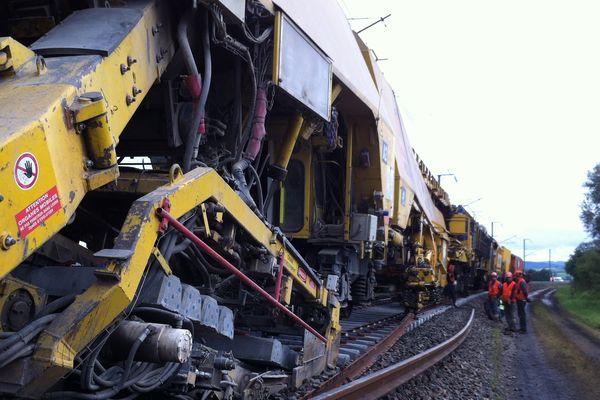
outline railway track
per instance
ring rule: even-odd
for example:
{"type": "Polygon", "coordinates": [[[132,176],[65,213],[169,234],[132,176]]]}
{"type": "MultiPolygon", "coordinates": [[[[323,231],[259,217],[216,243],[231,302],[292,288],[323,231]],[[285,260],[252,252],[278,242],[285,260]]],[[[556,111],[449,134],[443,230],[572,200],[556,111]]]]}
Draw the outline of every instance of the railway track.
{"type": "MultiPolygon", "coordinates": [[[[315,400],[354,399],[373,399],[378,398],[394,390],[399,386],[433,366],[451,353],[462,343],[469,334],[474,318],[474,310],[472,310],[469,320],[459,332],[449,339],[419,354],[363,377],[349,382],[350,375],[359,376],[354,373],[360,369],[364,371],[367,367],[354,366],[357,362],[366,364],[368,360],[364,360],[366,355],[355,361],[340,373],[328,381],[320,388],[308,394],[305,398],[310,398],[315,400]]],[[[411,315],[407,315],[403,320],[402,325],[404,331],[412,319],[411,315]]],[[[384,351],[378,351],[376,357],[380,354],[384,351]]]]}

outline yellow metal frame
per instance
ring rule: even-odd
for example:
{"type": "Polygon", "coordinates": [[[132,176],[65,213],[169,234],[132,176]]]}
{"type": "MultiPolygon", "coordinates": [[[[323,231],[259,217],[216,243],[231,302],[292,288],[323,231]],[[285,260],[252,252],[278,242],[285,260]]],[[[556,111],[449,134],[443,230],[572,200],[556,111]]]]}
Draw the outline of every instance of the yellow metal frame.
{"type": "MultiPolygon", "coordinates": [[[[275,257],[284,249],[284,245],[214,170],[207,168],[197,168],[185,175],[183,179],[159,188],[134,202],[115,243],[115,249],[131,250],[132,255],[128,260],[112,260],[106,269],[99,271],[97,282],[76,298],[75,302],[59,315],[40,336],[34,356],[35,363],[31,369],[34,380],[24,387],[22,395],[31,396],[40,395],[72,368],[76,354],[87,346],[112,323],[121,316],[125,310],[134,300],[149,259],[155,252],[154,244],[158,237],[159,220],[155,215],[157,208],[162,206],[164,199],[168,199],[171,204],[170,213],[177,218],[208,200],[218,202],[251,236],[275,257]]],[[[285,269],[295,285],[310,298],[324,306],[328,305],[328,291],[305,275],[300,273],[301,266],[290,251],[285,251],[285,269]]],[[[339,323],[335,318],[331,323],[328,336],[329,341],[340,332],[339,323]]],[[[291,298],[291,283],[289,279],[284,282],[284,299],[289,302],[291,298]]],[[[337,315],[334,307],[333,316],[337,315]]]]}
{"type": "MultiPolygon", "coordinates": [[[[14,63],[21,65],[14,75],[0,77],[0,117],[4,123],[0,128],[0,180],[3,184],[1,193],[5,200],[0,202],[0,235],[10,235],[18,241],[8,249],[0,251],[0,280],[45,242],[67,224],[87,191],[114,180],[118,175],[118,169],[90,170],[86,158],[90,158],[86,149],[84,135],[77,133],[77,122],[87,117],[76,113],[89,111],[78,108],[78,97],[90,92],[101,92],[104,100],[98,107],[105,107],[107,113],[103,122],[108,124],[114,143],[118,143],[120,135],[147,93],[168,65],[175,51],[169,27],[165,26],[158,35],[152,35],[151,28],[159,24],[168,25],[166,2],[157,0],[146,2],[141,18],[119,45],[109,56],[101,58],[97,55],[53,58],[46,61],[46,73],[40,76],[33,53],[10,38],[0,38],[0,45],[10,44],[14,63]],[[58,193],[61,208],[26,236],[20,234],[15,216],[55,187],[58,193]],[[28,190],[23,190],[16,184],[13,173],[17,157],[26,152],[34,154],[38,162],[39,172],[35,185],[28,190]],[[127,62],[128,57],[145,61],[132,64],[124,75],[120,70],[120,65],[127,62]],[[126,97],[132,94],[133,85],[140,90],[135,103],[127,104],[126,97]],[[156,57],[158,53],[163,54],[159,62],[156,57]]],[[[99,111],[90,109],[91,116],[99,111]]]]}

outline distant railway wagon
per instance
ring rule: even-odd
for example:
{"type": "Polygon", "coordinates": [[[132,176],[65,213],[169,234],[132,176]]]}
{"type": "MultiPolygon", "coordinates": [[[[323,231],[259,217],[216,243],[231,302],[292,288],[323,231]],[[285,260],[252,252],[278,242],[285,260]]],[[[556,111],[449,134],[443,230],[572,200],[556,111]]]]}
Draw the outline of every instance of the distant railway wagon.
{"type": "Polygon", "coordinates": [[[524,263],[523,259],[519,257],[512,253],[511,257],[510,268],[509,270],[513,273],[519,271],[524,273],[524,263]]]}

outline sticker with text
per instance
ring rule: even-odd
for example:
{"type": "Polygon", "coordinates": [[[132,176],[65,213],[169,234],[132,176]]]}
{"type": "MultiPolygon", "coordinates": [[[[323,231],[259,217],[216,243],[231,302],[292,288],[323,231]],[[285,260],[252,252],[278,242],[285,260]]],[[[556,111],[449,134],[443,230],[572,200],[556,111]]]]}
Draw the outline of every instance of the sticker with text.
{"type": "Polygon", "coordinates": [[[19,232],[19,237],[24,238],[46,220],[61,209],[61,205],[56,186],[55,186],[45,193],[21,211],[15,216],[19,232]]]}

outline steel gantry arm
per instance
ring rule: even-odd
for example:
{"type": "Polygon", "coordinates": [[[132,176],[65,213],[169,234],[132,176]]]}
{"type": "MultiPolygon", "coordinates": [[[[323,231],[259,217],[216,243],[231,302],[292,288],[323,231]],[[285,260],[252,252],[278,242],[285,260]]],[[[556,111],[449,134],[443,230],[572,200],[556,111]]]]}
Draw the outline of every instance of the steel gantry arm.
{"type": "MultiPolygon", "coordinates": [[[[282,238],[274,236],[273,231],[267,227],[216,172],[209,168],[198,168],[189,172],[181,179],[157,189],[134,202],[128,214],[113,248],[107,253],[115,255],[105,269],[97,271],[97,282],[76,298],[74,303],[58,316],[40,336],[37,349],[28,372],[31,379],[22,389],[22,395],[33,396],[40,395],[73,368],[76,354],[87,346],[112,323],[120,317],[134,299],[156,242],[161,221],[156,214],[167,199],[170,204],[169,214],[176,219],[208,200],[218,203],[259,245],[263,246],[275,257],[285,246],[282,238]]],[[[303,272],[299,260],[287,250],[284,263],[286,273],[297,287],[316,303],[326,305],[328,301],[328,290],[319,282],[315,282],[303,272]]],[[[327,333],[327,341],[334,341],[340,329],[337,317],[339,310],[335,309],[331,324],[327,333]]]]}
{"type": "Polygon", "coordinates": [[[0,280],[67,224],[87,192],[115,180],[119,176],[115,150],[121,134],[152,86],[166,69],[175,52],[175,44],[170,32],[170,9],[167,1],[138,1],[133,8],[93,8],[75,12],[32,46],[33,51],[10,38],[0,36],[0,183],[0,267],[0,280]],[[54,198],[50,206],[44,202],[46,198],[54,198]]]}

